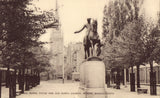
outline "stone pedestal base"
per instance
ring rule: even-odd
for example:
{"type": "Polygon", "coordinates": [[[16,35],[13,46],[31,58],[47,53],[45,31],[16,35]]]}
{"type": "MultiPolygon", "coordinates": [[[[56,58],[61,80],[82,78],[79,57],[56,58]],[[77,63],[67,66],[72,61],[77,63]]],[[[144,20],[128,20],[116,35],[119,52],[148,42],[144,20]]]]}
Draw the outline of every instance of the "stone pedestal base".
{"type": "Polygon", "coordinates": [[[82,63],[82,65],[80,67],[80,86],[79,90],[81,93],[79,97],[80,98],[107,98],[107,95],[105,89],[105,66],[103,62],[102,62],[100,58],[96,57],[90,57],[92,58],[88,58],[88,60],[82,63]]]}

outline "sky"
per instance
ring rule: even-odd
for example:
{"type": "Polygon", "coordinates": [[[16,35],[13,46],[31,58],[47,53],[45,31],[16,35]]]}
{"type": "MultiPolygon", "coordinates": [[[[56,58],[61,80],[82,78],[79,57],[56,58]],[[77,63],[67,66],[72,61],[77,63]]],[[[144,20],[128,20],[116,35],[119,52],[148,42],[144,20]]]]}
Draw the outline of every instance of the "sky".
{"type": "MultiPolygon", "coordinates": [[[[71,42],[82,42],[84,34],[86,33],[85,30],[82,32],[78,34],[74,34],[74,32],[82,28],[85,23],[87,23],[87,18],[92,18],[97,19],[98,23],[98,29],[99,33],[102,32],[102,26],[103,10],[105,3],[106,5],[106,0],[58,0],[59,9],[59,13],[61,24],[61,29],[63,33],[64,37],[64,44],[66,45],[71,42]]],[[[35,4],[37,5],[43,9],[45,10],[49,10],[51,8],[55,9],[55,0],[46,0],[44,1],[49,1],[49,5],[45,7],[44,5],[47,5],[47,2],[42,1],[44,0],[39,0],[39,2],[35,4]],[[43,3],[43,7],[42,5],[43,3]]],[[[42,41],[43,39],[45,40],[50,34],[48,33],[41,37],[42,41]]],[[[100,36],[102,35],[100,34],[99,34],[100,36]]]]}
{"type": "MultiPolygon", "coordinates": [[[[66,45],[71,42],[81,42],[83,41],[83,37],[85,33],[85,30],[82,32],[78,34],[74,34],[74,32],[82,28],[85,23],[87,22],[86,19],[90,17],[91,18],[97,19],[98,23],[98,32],[101,38],[102,28],[102,26],[103,10],[105,3],[106,5],[108,0],[58,0],[59,11],[59,15],[61,24],[61,31],[63,32],[64,40],[64,45],[66,45]]],[[[144,0],[144,3],[142,7],[143,9],[143,11],[147,17],[148,18],[152,17],[153,21],[157,19],[157,12],[160,8],[160,0],[154,0],[154,3],[153,0],[144,0]]],[[[55,0],[35,0],[34,3],[35,3],[38,8],[39,6],[42,10],[46,10],[55,9],[55,0]]],[[[47,33],[43,35],[40,39],[40,40],[45,41],[49,41],[50,37],[51,30],[47,30],[47,33]]]]}
{"type": "Polygon", "coordinates": [[[98,23],[98,32],[100,36],[102,31],[102,26],[103,10],[104,6],[106,2],[106,0],[63,0],[62,2],[64,6],[62,8],[60,12],[60,16],[62,24],[62,30],[64,33],[64,43],[65,45],[69,43],[70,42],[76,42],[80,41],[82,42],[84,34],[86,33],[85,30],[82,32],[78,34],[74,34],[74,32],[81,29],[87,22],[87,18],[92,18],[97,19],[98,23]]]}

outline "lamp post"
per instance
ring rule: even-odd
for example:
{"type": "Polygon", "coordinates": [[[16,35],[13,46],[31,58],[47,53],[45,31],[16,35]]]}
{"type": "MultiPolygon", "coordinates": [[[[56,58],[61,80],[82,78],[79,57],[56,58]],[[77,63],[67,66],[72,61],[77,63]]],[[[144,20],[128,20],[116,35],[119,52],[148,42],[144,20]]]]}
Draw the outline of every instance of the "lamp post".
{"type": "Polygon", "coordinates": [[[62,83],[64,83],[64,48],[63,50],[63,59],[62,72],[62,83]]]}

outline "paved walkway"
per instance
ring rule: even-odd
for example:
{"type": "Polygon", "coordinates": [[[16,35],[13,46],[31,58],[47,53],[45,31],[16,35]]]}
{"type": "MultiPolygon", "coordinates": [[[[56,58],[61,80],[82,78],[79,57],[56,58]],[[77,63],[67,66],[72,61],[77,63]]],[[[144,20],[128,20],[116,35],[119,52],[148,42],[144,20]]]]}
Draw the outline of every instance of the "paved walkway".
{"type": "Polygon", "coordinates": [[[72,94],[70,93],[77,92],[78,92],[79,83],[77,82],[72,83],[70,80],[69,82],[67,81],[63,84],[61,80],[56,80],[58,81],[42,81],[41,84],[34,88],[29,91],[25,91],[25,93],[20,95],[21,96],[17,96],[17,98],[76,98],[77,95],[76,94],[72,94]]]}
{"type": "Polygon", "coordinates": [[[151,96],[150,93],[144,94],[139,94],[136,92],[130,92],[130,86],[124,87],[125,86],[121,86],[121,89],[107,88],[106,86],[106,90],[108,94],[109,92],[108,97],[109,98],[160,98],[160,95],[155,96],[151,96]]]}
{"type": "Polygon", "coordinates": [[[2,88],[2,92],[1,95],[2,93],[1,98],[9,98],[9,88],[6,88],[5,86],[2,86],[1,90],[2,88]]]}
{"type": "MultiPolygon", "coordinates": [[[[126,85],[128,86],[126,87],[122,85],[121,88],[123,90],[126,92],[130,92],[130,85],[126,85]]],[[[148,85],[142,85],[139,87],[143,88],[148,89],[148,90],[147,94],[150,95],[150,86],[148,85]]],[[[157,88],[157,95],[160,96],[160,87],[158,85],[157,88]]],[[[137,87],[135,85],[136,88],[135,89],[137,90],[137,87]]],[[[137,93],[137,92],[136,91],[136,93],[137,93]]]]}
{"type": "MultiPolygon", "coordinates": [[[[75,93],[79,93],[79,82],[65,81],[64,85],[62,82],[62,80],[51,80],[49,81],[42,81],[41,84],[33,88],[29,91],[25,91],[25,93],[18,96],[15,98],[81,98],[78,96],[80,95],[75,93]]],[[[121,89],[107,88],[107,85],[106,87],[106,91],[108,94],[106,98],[136,98],[160,98],[160,95],[156,96],[152,96],[148,93],[149,94],[139,94],[136,92],[130,92],[130,86],[124,87],[125,86],[121,86],[121,89]]],[[[8,88],[2,87],[2,98],[8,98],[8,88]]],[[[144,87],[148,87],[150,86],[146,86],[144,87]]],[[[158,89],[156,89],[159,90],[160,93],[159,87],[158,89]]]]}
{"type": "MultiPolygon", "coordinates": [[[[122,90],[126,92],[130,92],[130,85],[128,83],[127,86],[121,85],[120,89],[121,88],[120,90],[122,90]]],[[[148,85],[140,85],[140,88],[144,88],[149,90],[148,91],[147,94],[150,95],[150,86],[148,85]]],[[[160,86],[157,86],[157,95],[160,96],[160,86]]],[[[135,90],[137,90],[137,85],[135,85],[135,90]]],[[[137,94],[137,91],[136,92],[137,94]]]]}

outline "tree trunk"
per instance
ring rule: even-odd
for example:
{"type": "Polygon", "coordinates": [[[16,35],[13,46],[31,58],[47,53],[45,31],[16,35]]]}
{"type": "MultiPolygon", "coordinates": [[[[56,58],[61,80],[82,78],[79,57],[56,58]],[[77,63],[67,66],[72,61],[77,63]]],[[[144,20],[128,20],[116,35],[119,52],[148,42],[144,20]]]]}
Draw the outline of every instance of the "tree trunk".
{"type": "Polygon", "coordinates": [[[117,68],[117,72],[116,81],[116,85],[117,89],[120,89],[120,70],[121,69],[117,68]]]}
{"type": "Polygon", "coordinates": [[[32,87],[35,87],[35,70],[33,70],[32,83],[32,87]]]}
{"type": "Polygon", "coordinates": [[[10,67],[9,64],[6,72],[6,88],[9,88],[9,84],[10,74],[10,67]]]}
{"type": "Polygon", "coordinates": [[[31,89],[33,86],[33,81],[32,83],[33,79],[33,73],[32,64],[31,66],[31,71],[30,78],[30,82],[29,82],[31,89]]]}
{"type": "Polygon", "coordinates": [[[126,68],[122,71],[124,71],[123,74],[123,78],[124,76],[123,81],[125,88],[127,86],[126,83],[127,85],[126,78],[126,68]]]}
{"type": "Polygon", "coordinates": [[[107,88],[111,87],[110,86],[110,71],[106,71],[106,77],[105,81],[106,79],[107,88]]]}
{"type": "Polygon", "coordinates": [[[140,88],[140,74],[139,69],[140,65],[135,66],[137,67],[137,88],[140,88]]]}
{"type": "Polygon", "coordinates": [[[17,76],[16,72],[17,74],[17,69],[15,69],[14,76],[14,97],[16,98],[16,86],[17,76]]]}
{"type": "Polygon", "coordinates": [[[47,80],[50,80],[49,73],[48,71],[47,74],[47,80]]]}
{"type": "Polygon", "coordinates": [[[38,73],[36,69],[35,78],[36,79],[35,81],[36,87],[38,84],[38,73]]]}
{"type": "Polygon", "coordinates": [[[2,81],[2,71],[0,69],[0,78],[1,76],[0,81],[0,98],[1,98],[1,97],[2,93],[1,95],[2,91],[1,93],[2,89],[1,87],[2,81]]]}
{"type": "Polygon", "coordinates": [[[38,70],[38,86],[40,83],[40,72],[38,70]]]}
{"type": "Polygon", "coordinates": [[[29,77],[28,73],[29,75],[28,71],[28,67],[27,70],[26,76],[26,80],[25,84],[26,82],[25,89],[25,90],[29,90],[29,77]]]}
{"type": "Polygon", "coordinates": [[[150,72],[153,73],[153,61],[148,62],[150,63],[150,72]]]}
{"type": "Polygon", "coordinates": [[[21,86],[22,88],[21,83],[21,69],[19,69],[18,76],[18,78],[19,90],[21,90],[21,86]]]}
{"type": "Polygon", "coordinates": [[[153,95],[157,95],[156,81],[156,72],[153,72],[153,61],[148,62],[150,63],[150,94],[153,95]]]}
{"type": "Polygon", "coordinates": [[[132,73],[131,71],[130,76],[130,90],[133,92],[135,92],[135,74],[133,72],[133,65],[131,68],[132,73]]]}
{"type": "Polygon", "coordinates": [[[131,66],[131,71],[133,74],[133,66],[131,66]]]}
{"type": "Polygon", "coordinates": [[[24,73],[25,75],[25,69],[23,65],[22,72],[22,78],[21,76],[22,80],[21,83],[22,81],[22,88],[21,93],[24,93],[24,87],[25,77],[24,73]]]}
{"type": "Polygon", "coordinates": [[[124,86],[125,83],[124,82],[124,67],[121,71],[122,73],[121,78],[121,80],[124,86]]]}

